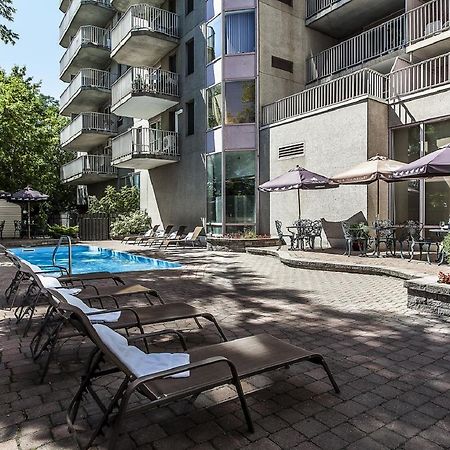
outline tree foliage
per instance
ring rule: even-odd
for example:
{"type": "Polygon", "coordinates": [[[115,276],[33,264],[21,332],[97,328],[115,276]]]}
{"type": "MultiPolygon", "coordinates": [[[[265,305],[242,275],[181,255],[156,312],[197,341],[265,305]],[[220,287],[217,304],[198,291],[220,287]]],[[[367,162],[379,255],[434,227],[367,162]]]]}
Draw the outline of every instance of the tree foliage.
{"type": "Polygon", "coordinates": [[[67,123],[67,119],[59,116],[57,101],[40,93],[40,84],[33,82],[32,78],[28,77],[25,68],[14,67],[9,74],[0,69],[0,189],[13,192],[28,185],[50,196],[50,202],[55,210],[64,210],[72,203],[73,195],[73,188],[62,185],[60,179],[60,166],[72,159],[74,154],[62,151],[59,145],[59,132],[67,123]]]}
{"type": "MultiPolygon", "coordinates": [[[[16,10],[13,6],[12,0],[0,0],[0,17],[3,17],[8,23],[13,21],[16,10]]],[[[0,23],[0,40],[7,44],[11,44],[14,45],[19,36],[5,25],[0,23]]]]}
{"type": "Polygon", "coordinates": [[[107,186],[104,192],[104,196],[98,199],[94,196],[89,196],[89,213],[97,213],[118,214],[127,215],[137,211],[139,211],[139,190],[135,187],[131,187],[123,186],[120,190],[116,190],[113,186],[107,186]]]}

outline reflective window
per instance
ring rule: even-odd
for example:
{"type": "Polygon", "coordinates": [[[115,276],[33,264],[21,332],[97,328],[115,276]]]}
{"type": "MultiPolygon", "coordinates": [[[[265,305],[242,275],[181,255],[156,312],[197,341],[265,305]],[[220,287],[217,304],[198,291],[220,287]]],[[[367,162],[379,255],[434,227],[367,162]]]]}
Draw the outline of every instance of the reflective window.
{"type": "Polygon", "coordinates": [[[222,125],[222,92],[221,85],[219,84],[207,89],[206,93],[207,101],[207,110],[208,124],[208,128],[213,128],[222,125]]]}
{"type": "Polygon", "coordinates": [[[251,11],[244,11],[229,13],[226,14],[225,21],[225,54],[229,55],[236,54],[255,52],[255,14],[253,10],[251,11]]]}
{"type": "Polygon", "coordinates": [[[230,224],[252,224],[256,222],[255,205],[255,172],[256,168],[255,155],[255,151],[244,151],[242,152],[231,152],[225,153],[226,162],[225,171],[226,209],[226,222],[230,224]]]}
{"type": "MultiPolygon", "coordinates": [[[[222,153],[210,155],[207,158],[207,220],[208,224],[213,224],[222,223],[222,153]]],[[[215,233],[218,231],[209,231],[215,233]]]]}
{"type": "Polygon", "coordinates": [[[220,15],[207,24],[206,34],[207,46],[207,64],[222,56],[222,16],[220,15]]]}
{"type": "Polygon", "coordinates": [[[227,82],[225,86],[225,104],[226,118],[225,123],[228,124],[251,123],[255,123],[255,80],[243,81],[227,82]]]}

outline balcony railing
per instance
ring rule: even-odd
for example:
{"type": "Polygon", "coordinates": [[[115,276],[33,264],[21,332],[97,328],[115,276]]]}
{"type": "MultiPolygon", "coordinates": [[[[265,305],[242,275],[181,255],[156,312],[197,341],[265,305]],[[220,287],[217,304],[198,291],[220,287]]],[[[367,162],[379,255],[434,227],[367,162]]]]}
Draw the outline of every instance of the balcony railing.
{"type": "Polygon", "coordinates": [[[316,79],[322,78],[383,55],[398,49],[406,45],[406,16],[402,15],[386,22],[365,32],[321,52],[307,60],[307,81],[310,82],[316,79]]]}
{"type": "Polygon", "coordinates": [[[104,7],[111,7],[111,0],[72,0],[69,6],[67,11],[62,19],[59,27],[60,39],[62,39],[65,34],[78,10],[83,3],[97,4],[104,7]]]}
{"type": "Polygon", "coordinates": [[[386,98],[386,78],[377,72],[369,69],[364,69],[329,82],[306,90],[263,107],[262,114],[262,124],[266,125],[281,121],[288,118],[298,116],[363,96],[370,96],[382,99],[386,98]]]}
{"type": "Polygon", "coordinates": [[[84,132],[113,133],[117,132],[117,124],[116,117],[109,114],[91,112],[89,113],[82,113],[78,115],[61,131],[60,138],[61,146],[72,140],[76,136],[84,132]]]}
{"type": "Polygon", "coordinates": [[[68,182],[89,174],[108,175],[113,176],[117,174],[117,170],[111,163],[111,156],[107,155],[83,155],[61,167],[61,180],[64,182],[68,182]]]}
{"type": "Polygon", "coordinates": [[[175,38],[179,38],[178,19],[177,14],[145,4],[132,5],[123,16],[112,30],[112,42],[113,51],[125,38],[130,32],[146,30],[152,32],[160,33],[175,38]]]}
{"type": "Polygon", "coordinates": [[[114,105],[130,94],[157,94],[177,97],[179,95],[178,88],[178,74],[160,69],[152,68],[131,68],[113,84],[112,91],[112,105],[114,105]]]}
{"type": "Polygon", "coordinates": [[[306,0],[306,19],[308,19],[313,16],[326,9],[332,5],[336,3],[338,3],[343,0],[306,0]]]}
{"type": "Polygon", "coordinates": [[[60,101],[60,109],[63,109],[81,89],[86,88],[111,89],[110,74],[109,72],[95,69],[82,69],[70,83],[61,96],[60,101]]]}
{"type": "Polygon", "coordinates": [[[416,42],[427,38],[435,34],[450,28],[450,0],[434,0],[428,2],[423,5],[408,12],[407,15],[409,35],[409,43],[412,44],[416,42]]]}
{"type": "Polygon", "coordinates": [[[418,92],[450,83],[450,53],[404,68],[398,70],[393,72],[388,75],[389,99],[394,100],[398,97],[418,92]]]}
{"type": "Polygon", "coordinates": [[[111,49],[110,31],[106,29],[93,26],[82,26],[80,28],[68,47],[60,61],[60,73],[63,73],[83,44],[84,45],[89,44],[109,50],[111,49]]]}
{"type": "Polygon", "coordinates": [[[178,136],[176,132],[168,131],[156,130],[148,128],[131,128],[130,130],[118,136],[112,140],[112,163],[114,164],[124,160],[136,157],[156,157],[162,159],[166,158],[173,159],[179,157],[178,142],[178,136]]]}

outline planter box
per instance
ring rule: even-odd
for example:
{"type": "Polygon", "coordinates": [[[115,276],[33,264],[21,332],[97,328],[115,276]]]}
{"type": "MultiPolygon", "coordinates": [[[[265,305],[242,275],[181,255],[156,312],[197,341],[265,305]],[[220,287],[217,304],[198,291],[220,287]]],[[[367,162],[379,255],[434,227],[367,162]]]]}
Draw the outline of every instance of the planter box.
{"type": "Polygon", "coordinates": [[[409,308],[421,310],[442,316],[450,317],[450,284],[438,283],[436,275],[422,278],[405,281],[405,286],[407,289],[407,305],[409,308]]]}
{"type": "Polygon", "coordinates": [[[262,238],[246,239],[214,237],[207,237],[207,246],[208,250],[221,251],[246,252],[246,248],[263,247],[279,247],[279,238],[262,238]]]}

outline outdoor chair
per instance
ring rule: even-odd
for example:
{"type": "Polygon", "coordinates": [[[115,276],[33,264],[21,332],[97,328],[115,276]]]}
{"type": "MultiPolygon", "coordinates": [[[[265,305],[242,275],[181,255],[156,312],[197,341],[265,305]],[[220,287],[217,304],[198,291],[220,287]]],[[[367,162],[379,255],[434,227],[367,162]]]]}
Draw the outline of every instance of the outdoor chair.
{"type": "Polygon", "coordinates": [[[288,234],[284,234],[282,230],[282,222],[278,220],[275,220],[275,225],[280,243],[279,248],[278,246],[277,250],[280,250],[283,244],[287,246],[287,244],[284,238],[289,238],[290,242],[290,246],[289,249],[292,250],[294,249],[295,238],[295,234],[293,233],[288,234]]]}
{"type": "Polygon", "coordinates": [[[166,249],[172,244],[177,245],[175,246],[191,244],[190,245],[194,248],[195,244],[200,242],[199,238],[204,229],[202,228],[204,227],[200,226],[195,228],[193,232],[189,233],[183,238],[183,237],[176,239],[171,239],[167,240],[162,243],[162,247],[164,244],[166,249]]]}
{"type": "Polygon", "coordinates": [[[147,237],[141,238],[138,244],[139,245],[147,246],[151,246],[154,241],[158,239],[166,239],[170,237],[171,235],[172,230],[174,226],[172,225],[168,225],[161,234],[156,233],[154,236],[147,237]]]}
{"type": "Polygon", "coordinates": [[[353,246],[355,244],[357,244],[361,255],[365,255],[367,251],[368,241],[368,235],[365,233],[358,230],[352,230],[351,225],[347,222],[342,222],[341,224],[343,233],[345,238],[346,248],[344,254],[350,257],[352,252],[353,246]]]}
{"type": "Polygon", "coordinates": [[[322,222],[319,220],[315,220],[310,223],[306,233],[309,241],[309,245],[312,250],[316,249],[315,248],[315,243],[316,239],[320,239],[320,248],[323,249],[322,230],[322,222]]]}
{"type": "Polygon", "coordinates": [[[188,350],[187,346],[182,334],[169,330],[126,337],[102,324],[95,324],[78,308],[68,305],[66,310],[71,313],[71,322],[87,336],[96,346],[87,362],[86,370],[79,387],[68,408],[67,419],[69,429],[80,448],[88,448],[94,445],[95,440],[108,423],[112,429],[108,444],[110,450],[116,448],[124,422],[132,413],[138,411],[142,412],[145,406],[140,400],[137,409],[130,407],[130,397],[136,394],[152,408],[167,405],[183,398],[195,398],[201,393],[220,386],[233,385],[236,390],[249,432],[255,431],[240,380],[259,374],[268,372],[302,362],[309,362],[323,367],[336,393],[340,392],[331,372],[322,355],[293,345],[267,334],[257,335],[188,350]],[[79,434],[76,423],[79,410],[83,401],[89,394],[101,411],[101,416],[95,428],[85,442],[79,434]],[[107,405],[100,401],[96,384],[92,382],[110,373],[120,373],[125,377],[107,405]],[[149,351],[151,347],[150,339],[163,335],[174,335],[178,337],[183,353],[162,354],[149,351]],[[119,413],[112,419],[112,413],[117,407],[119,413]],[[143,342],[146,352],[136,346],[143,342]]]}
{"type": "Polygon", "coordinates": [[[151,293],[152,297],[160,303],[149,306],[140,306],[134,307],[124,306],[108,309],[102,309],[92,308],[96,299],[88,299],[82,300],[65,289],[51,288],[45,288],[42,282],[38,276],[36,280],[48,303],[49,307],[36,333],[31,340],[30,346],[32,357],[36,362],[45,352],[47,355],[41,375],[41,383],[46,375],[58,341],[80,336],[80,330],[74,330],[66,313],[68,305],[75,306],[85,312],[93,323],[104,323],[114,329],[128,330],[136,328],[142,332],[144,326],[160,324],[182,320],[194,320],[198,327],[202,328],[199,319],[204,319],[212,323],[223,341],[227,341],[226,336],[213,315],[208,312],[182,302],[165,304],[159,294],[153,289],[151,293]]]}
{"type": "Polygon", "coordinates": [[[18,238],[22,237],[22,233],[23,229],[22,222],[18,220],[15,220],[14,223],[14,238],[18,237],[18,238]]]}
{"type": "Polygon", "coordinates": [[[426,239],[422,236],[423,230],[423,225],[418,222],[414,221],[408,221],[404,224],[408,234],[409,248],[409,261],[412,261],[414,257],[414,251],[417,245],[419,248],[419,259],[422,260],[423,251],[425,248],[426,252],[427,262],[431,264],[430,256],[431,246],[435,245],[437,250],[436,251],[437,255],[436,260],[439,256],[439,252],[440,244],[430,239],[426,239]]]}
{"type": "Polygon", "coordinates": [[[305,244],[310,245],[310,232],[312,228],[312,221],[308,219],[301,219],[294,222],[294,227],[296,227],[297,231],[295,238],[297,242],[297,248],[300,248],[301,250],[305,250],[305,244]]]}
{"type": "Polygon", "coordinates": [[[182,239],[184,237],[184,233],[186,228],[187,227],[183,225],[178,227],[177,231],[172,233],[168,238],[155,238],[148,246],[159,245],[159,248],[161,248],[165,241],[173,241],[182,239]]]}
{"type": "Polygon", "coordinates": [[[5,225],[5,220],[1,220],[3,221],[0,221],[0,239],[3,239],[3,233],[5,225]]]}
{"type": "Polygon", "coordinates": [[[121,243],[130,244],[135,244],[139,243],[142,238],[153,237],[156,233],[159,227],[159,225],[155,225],[144,233],[142,234],[127,236],[122,239],[121,243]]]}
{"type": "Polygon", "coordinates": [[[374,244],[375,248],[373,252],[380,256],[380,244],[385,244],[386,254],[389,252],[394,257],[396,250],[396,239],[395,230],[390,220],[376,220],[373,224],[375,231],[376,235],[374,240],[374,244]]]}

